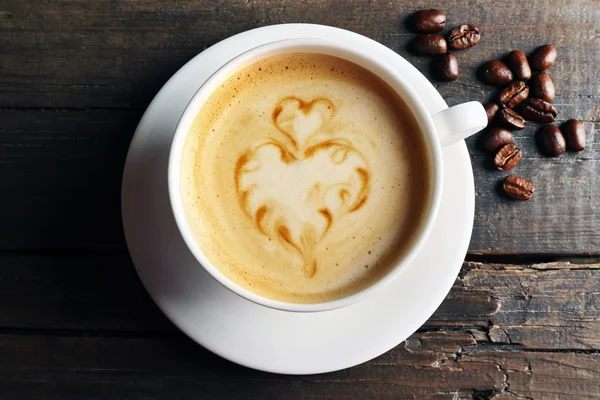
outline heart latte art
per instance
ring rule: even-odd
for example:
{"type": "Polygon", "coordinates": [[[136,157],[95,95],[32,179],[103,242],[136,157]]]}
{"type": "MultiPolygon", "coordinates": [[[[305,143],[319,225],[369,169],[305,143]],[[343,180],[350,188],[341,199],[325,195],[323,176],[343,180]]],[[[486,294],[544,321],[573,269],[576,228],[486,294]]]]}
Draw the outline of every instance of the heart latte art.
{"type": "Polygon", "coordinates": [[[329,229],[345,215],[361,208],[368,199],[370,176],[369,168],[365,159],[352,143],[352,135],[330,130],[328,126],[334,112],[333,103],[326,99],[320,98],[307,102],[290,96],[278,103],[273,112],[273,123],[281,134],[279,138],[265,139],[238,160],[235,172],[237,192],[241,207],[252,220],[259,231],[266,236],[290,246],[300,254],[304,263],[304,274],[311,279],[317,272],[316,248],[329,229]],[[310,178],[297,180],[297,176],[304,176],[310,178]],[[282,197],[282,191],[288,194],[282,197]]]}
{"type": "Polygon", "coordinates": [[[430,173],[427,149],[410,110],[388,85],[362,67],[336,57],[307,53],[296,53],[268,58],[246,68],[232,76],[211,95],[198,114],[184,144],[181,171],[182,193],[186,218],[199,247],[214,266],[235,283],[262,296],[286,302],[313,303],[334,300],[360,291],[385,276],[411,245],[421,226],[430,195],[430,173]]]}

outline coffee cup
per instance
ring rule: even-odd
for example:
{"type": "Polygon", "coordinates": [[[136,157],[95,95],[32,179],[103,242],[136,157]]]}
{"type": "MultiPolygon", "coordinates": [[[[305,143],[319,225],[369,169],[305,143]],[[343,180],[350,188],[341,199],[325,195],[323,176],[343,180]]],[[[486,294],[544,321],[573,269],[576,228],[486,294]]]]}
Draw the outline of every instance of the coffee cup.
{"type": "Polygon", "coordinates": [[[186,245],[204,269],[227,289],[257,304],[284,311],[301,312],[325,311],[347,306],[374,294],[380,288],[401,277],[402,270],[413,260],[431,231],[442,199],[443,166],[442,149],[475,133],[487,126],[486,112],[479,102],[463,103],[430,116],[420,96],[403,77],[403,72],[369,55],[368,49],[356,49],[343,43],[324,39],[287,39],[262,45],[240,54],[217,70],[199,89],[185,109],[177,125],[169,157],[168,182],[170,200],[175,220],[186,245]],[[405,132],[407,137],[395,138],[395,131],[405,132]]]}

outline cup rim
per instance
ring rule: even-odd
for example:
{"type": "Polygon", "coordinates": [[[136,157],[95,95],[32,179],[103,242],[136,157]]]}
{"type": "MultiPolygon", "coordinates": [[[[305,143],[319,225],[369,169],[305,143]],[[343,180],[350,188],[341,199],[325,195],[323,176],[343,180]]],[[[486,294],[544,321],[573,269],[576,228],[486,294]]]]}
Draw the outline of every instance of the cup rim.
{"type": "Polygon", "coordinates": [[[298,38],[278,40],[255,47],[236,56],[217,69],[199,88],[188,103],[177,124],[169,153],[167,177],[170,203],[176,224],[182,237],[188,248],[199,263],[215,280],[234,293],[257,304],[278,310],[296,312],[314,312],[332,310],[350,305],[366,298],[398,277],[409,263],[415,258],[432,229],[440,205],[443,179],[442,158],[441,147],[432,118],[419,96],[410,85],[401,75],[401,71],[391,67],[387,63],[374,59],[364,52],[333,40],[316,38],[298,38]],[[180,169],[184,142],[198,112],[217,87],[236,72],[262,59],[272,56],[298,52],[308,52],[335,56],[357,64],[376,74],[397,92],[410,109],[418,123],[427,143],[431,168],[431,183],[429,204],[426,209],[427,213],[411,246],[395,263],[387,274],[371,285],[352,295],[331,301],[318,303],[293,303],[271,299],[257,294],[240,286],[224,275],[206,256],[194,238],[186,218],[181,194],[180,169]]]}

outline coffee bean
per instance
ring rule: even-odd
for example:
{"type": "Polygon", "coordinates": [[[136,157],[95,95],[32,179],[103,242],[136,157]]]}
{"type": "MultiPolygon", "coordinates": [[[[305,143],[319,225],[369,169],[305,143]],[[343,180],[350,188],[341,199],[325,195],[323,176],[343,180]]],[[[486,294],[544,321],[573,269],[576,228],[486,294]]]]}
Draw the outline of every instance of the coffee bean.
{"type": "Polygon", "coordinates": [[[553,45],[548,44],[538,48],[530,55],[529,60],[531,67],[537,70],[542,71],[547,69],[551,67],[555,61],[557,56],[556,50],[553,45]]]}
{"type": "Polygon", "coordinates": [[[434,33],[419,35],[413,39],[410,45],[410,49],[417,55],[432,56],[440,54],[446,53],[447,49],[447,45],[446,41],[442,35],[434,33]]]}
{"type": "Polygon", "coordinates": [[[494,164],[497,169],[504,171],[511,169],[517,165],[520,161],[522,157],[522,154],[520,150],[515,144],[509,143],[500,148],[494,158],[494,164]]]}
{"type": "Polygon", "coordinates": [[[442,12],[438,10],[432,9],[426,10],[421,10],[414,13],[410,19],[410,25],[416,32],[425,33],[435,33],[441,31],[445,28],[446,24],[446,15],[442,12]]]}
{"type": "Polygon", "coordinates": [[[491,123],[494,118],[499,110],[499,106],[495,103],[487,103],[483,105],[487,115],[488,121],[488,123],[491,123]]]}
{"type": "Polygon", "coordinates": [[[480,41],[481,37],[479,30],[475,26],[464,24],[454,28],[449,32],[448,37],[448,44],[450,48],[459,50],[469,48],[476,45],[480,41]]]}
{"type": "Polygon", "coordinates": [[[548,102],[551,102],[555,97],[555,88],[553,82],[550,77],[546,72],[540,72],[532,77],[528,83],[532,97],[536,97],[548,102]]]}
{"type": "Polygon", "coordinates": [[[499,101],[501,105],[505,105],[506,107],[513,108],[519,104],[528,97],[529,92],[529,88],[524,82],[520,81],[513,81],[506,87],[502,91],[499,96],[499,101]]]}
{"type": "Polygon", "coordinates": [[[521,177],[510,175],[505,178],[503,185],[503,188],[506,194],[515,199],[520,200],[527,200],[531,198],[534,193],[534,185],[530,182],[521,177]]]}
{"type": "Polygon", "coordinates": [[[583,124],[579,121],[574,119],[570,119],[561,126],[561,130],[565,137],[568,148],[575,151],[581,151],[585,149],[586,141],[586,135],[585,130],[583,124]]]}
{"type": "Polygon", "coordinates": [[[513,50],[515,51],[510,52],[506,59],[507,64],[511,69],[513,73],[515,78],[522,81],[528,81],[531,77],[531,69],[528,61],[526,56],[523,52],[518,50],[513,50]]]}
{"type": "Polygon", "coordinates": [[[515,111],[509,108],[503,107],[497,115],[497,118],[500,124],[504,126],[509,129],[516,130],[524,129],[526,125],[526,122],[524,117],[515,111]]]}
{"type": "Polygon", "coordinates": [[[459,74],[458,67],[458,63],[456,58],[453,54],[449,53],[444,53],[446,54],[441,54],[436,57],[433,65],[435,73],[439,80],[446,81],[453,81],[458,79],[459,74]]]}
{"type": "Polygon", "coordinates": [[[558,156],[562,154],[566,151],[566,144],[565,139],[559,128],[554,125],[547,125],[542,128],[541,133],[541,137],[545,152],[549,155],[554,156],[558,156]]]}
{"type": "Polygon", "coordinates": [[[496,151],[501,147],[512,142],[513,136],[511,132],[505,129],[496,127],[492,127],[487,131],[486,135],[485,144],[485,148],[489,151],[496,151]]]}
{"type": "Polygon", "coordinates": [[[551,104],[541,99],[537,98],[531,98],[527,103],[521,110],[522,115],[529,120],[542,123],[549,123],[554,121],[557,115],[557,111],[555,107],[551,104]]]}
{"type": "Polygon", "coordinates": [[[509,83],[513,80],[513,75],[509,67],[500,61],[494,60],[490,60],[483,64],[481,68],[481,76],[483,80],[493,85],[505,85],[509,83]]]}

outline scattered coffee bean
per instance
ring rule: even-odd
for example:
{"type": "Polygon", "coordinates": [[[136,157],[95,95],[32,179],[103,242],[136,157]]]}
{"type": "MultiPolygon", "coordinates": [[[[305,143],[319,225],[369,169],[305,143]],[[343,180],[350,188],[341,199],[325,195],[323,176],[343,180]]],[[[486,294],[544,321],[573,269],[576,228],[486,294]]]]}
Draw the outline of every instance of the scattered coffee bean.
{"type": "Polygon", "coordinates": [[[565,139],[563,135],[557,126],[553,125],[547,125],[542,128],[541,132],[541,136],[542,142],[545,152],[549,155],[554,156],[558,156],[562,154],[566,151],[566,144],[565,139]]]}
{"type": "Polygon", "coordinates": [[[520,200],[527,200],[531,198],[534,192],[534,187],[532,183],[520,177],[512,175],[510,175],[505,178],[503,185],[503,188],[506,194],[515,199],[520,200]]]}
{"type": "Polygon", "coordinates": [[[565,137],[568,148],[575,151],[581,151],[585,149],[586,141],[586,135],[585,130],[583,124],[579,121],[575,119],[570,119],[561,126],[561,130],[565,137]]]}
{"type": "Polygon", "coordinates": [[[520,81],[513,81],[504,89],[502,91],[499,96],[499,100],[500,104],[507,106],[505,107],[513,108],[519,104],[528,97],[529,92],[529,88],[524,82],[520,81]]]}
{"type": "Polygon", "coordinates": [[[529,120],[542,123],[550,123],[554,121],[557,115],[557,111],[555,107],[551,104],[541,99],[537,98],[531,98],[527,103],[521,110],[522,115],[529,120]]]}
{"type": "Polygon", "coordinates": [[[446,15],[442,12],[438,10],[432,9],[422,10],[415,12],[410,19],[410,24],[413,29],[417,32],[424,33],[434,33],[442,31],[446,25],[446,15]]]}
{"type": "Polygon", "coordinates": [[[522,154],[520,150],[515,144],[509,143],[500,148],[495,156],[494,160],[494,164],[497,169],[504,171],[511,169],[517,165],[520,161],[522,157],[522,154]]]}
{"type": "Polygon", "coordinates": [[[479,30],[473,25],[468,25],[464,24],[454,28],[449,32],[448,37],[448,44],[450,48],[459,50],[469,48],[474,46],[480,41],[481,37],[479,30]]]}
{"type": "Polygon", "coordinates": [[[530,92],[533,97],[536,97],[548,102],[550,102],[554,99],[555,95],[555,88],[553,83],[549,75],[545,72],[540,72],[532,77],[528,84],[530,88],[530,92]]]}
{"type": "Polygon", "coordinates": [[[411,50],[418,55],[432,56],[440,54],[446,53],[447,49],[447,45],[446,41],[442,35],[434,33],[420,35],[414,38],[410,45],[411,50]]]}
{"type": "Polygon", "coordinates": [[[449,53],[445,53],[437,56],[436,57],[433,65],[435,73],[440,80],[445,81],[453,81],[458,79],[459,73],[458,63],[456,58],[453,54],[449,53]]]}
{"type": "Polygon", "coordinates": [[[526,125],[526,122],[524,117],[515,111],[509,108],[503,107],[497,115],[497,118],[500,124],[509,129],[516,130],[524,129],[526,125]]]}
{"type": "Polygon", "coordinates": [[[483,105],[487,115],[488,121],[488,123],[491,123],[494,118],[499,110],[501,108],[495,103],[487,103],[483,105]]]}
{"type": "Polygon", "coordinates": [[[528,61],[526,56],[523,52],[518,50],[514,50],[508,54],[506,61],[508,65],[511,69],[513,73],[515,78],[522,81],[528,81],[531,77],[531,69],[528,61]]]}
{"type": "Polygon", "coordinates": [[[529,58],[529,62],[532,68],[536,70],[541,71],[545,70],[551,67],[555,61],[557,56],[556,50],[553,45],[548,44],[538,48],[531,54],[529,58]]]}
{"type": "Polygon", "coordinates": [[[488,131],[486,135],[485,144],[485,148],[489,151],[495,151],[507,144],[512,143],[513,136],[511,132],[505,129],[496,127],[491,127],[488,131]]]}
{"type": "Polygon", "coordinates": [[[490,60],[483,64],[481,68],[481,77],[487,82],[493,85],[506,85],[512,81],[513,81],[513,74],[507,65],[506,65],[500,61],[494,60],[490,60]]]}
{"type": "MultiPolygon", "coordinates": [[[[538,47],[528,58],[521,50],[512,50],[502,61],[494,60],[487,61],[480,67],[480,76],[487,83],[500,86],[506,85],[499,95],[497,103],[491,102],[483,105],[490,125],[495,121],[497,125],[487,129],[484,144],[487,150],[495,153],[493,163],[498,170],[506,171],[515,167],[522,160],[522,152],[512,141],[514,136],[510,130],[523,129],[526,125],[526,119],[542,123],[553,123],[557,116],[557,109],[550,103],[555,99],[556,91],[552,79],[544,71],[552,66],[556,60],[557,52],[553,45],[548,44],[538,47]],[[520,113],[512,109],[520,105],[520,113]],[[532,76],[532,72],[539,72],[532,76]]],[[[436,56],[432,64],[432,71],[441,81],[453,81],[459,78],[458,62],[454,54],[448,53],[449,49],[461,50],[475,46],[481,39],[481,34],[476,26],[465,24],[455,27],[448,34],[446,39],[438,33],[444,30],[447,22],[445,13],[435,9],[428,9],[415,12],[408,21],[411,29],[422,34],[414,38],[409,45],[409,49],[417,55],[436,56]]],[[[578,152],[586,148],[586,135],[583,124],[578,120],[570,119],[559,128],[555,125],[546,125],[539,132],[539,142],[547,155],[558,156],[564,153],[567,147],[578,152]]],[[[510,175],[503,181],[503,189],[507,195],[519,200],[528,200],[534,195],[534,187],[532,183],[521,177],[510,175]]]]}

